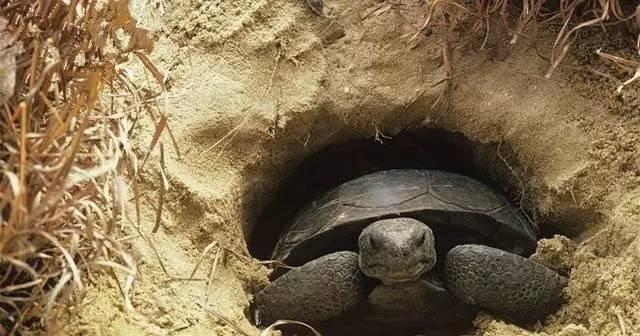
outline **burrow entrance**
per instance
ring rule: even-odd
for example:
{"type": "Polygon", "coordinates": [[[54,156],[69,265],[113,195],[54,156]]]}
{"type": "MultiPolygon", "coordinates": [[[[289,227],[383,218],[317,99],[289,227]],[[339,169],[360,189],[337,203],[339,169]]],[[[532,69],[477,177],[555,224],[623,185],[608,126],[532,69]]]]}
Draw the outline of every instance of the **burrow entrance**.
{"type": "MultiPolygon", "coordinates": [[[[508,145],[499,142],[487,143],[474,142],[462,134],[439,128],[427,128],[423,127],[403,132],[390,138],[381,134],[372,138],[354,140],[330,145],[319,151],[303,159],[282,181],[277,191],[266,205],[249,235],[249,250],[254,257],[263,260],[270,259],[272,251],[281,233],[302,208],[323,193],[342,183],[366,174],[382,170],[403,168],[416,169],[436,169],[454,172],[475,178],[489,185],[504,194],[532,220],[539,228],[538,237],[542,238],[550,236],[557,231],[557,226],[545,219],[540,220],[533,202],[527,198],[525,190],[531,175],[518,161],[516,155],[508,145]]],[[[337,335],[360,334],[360,330],[347,327],[341,328],[344,322],[326,326],[323,335],[337,335]]],[[[469,319],[456,324],[455,330],[437,330],[436,335],[458,335],[470,329],[472,320],[469,319]]],[[[413,335],[418,330],[401,330],[397,328],[385,330],[375,327],[376,335],[413,335]]],[[[571,237],[572,233],[560,232],[571,237]]]]}
{"type": "MultiPolygon", "coordinates": [[[[509,146],[503,143],[482,143],[474,142],[461,134],[438,128],[423,128],[417,130],[407,131],[392,137],[380,135],[374,138],[362,139],[331,145],[304,159],[282,182],[276,193],[266,205],[263,212],[259,216],[249,239],[249,249],[253,256],[260,259],[268,259],[280,234],[298,211],[318,196],[340,184],[363,175],[382,170],[402,168],[423,169],[438,169],[454,172],[473,177],[491,186],[508,197],[516,206],[521,208],[533,221],[538,222],[534,206],[525,198],[527,185],[527,172],[518,162],[516,156],[509,146]]],[[[540,237],[550,236],[555,231],[554,227],[548,228],[543,222],[540,226],[540,237]]]]}

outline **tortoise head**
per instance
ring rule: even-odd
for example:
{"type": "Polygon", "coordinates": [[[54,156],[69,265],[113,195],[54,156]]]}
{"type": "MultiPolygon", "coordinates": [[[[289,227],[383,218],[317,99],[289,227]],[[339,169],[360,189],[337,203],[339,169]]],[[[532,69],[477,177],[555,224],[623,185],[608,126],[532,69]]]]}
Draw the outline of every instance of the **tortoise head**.
{"type": "Polygon", "coordinates": [[[363,273],[370,277],[377,278],[385,284],[390,284],[417,280],[422,275],[434,267],[436,263],[436,253],[433,232],[428,226],[421,222],[411,218],[395,218],[377,221],[364,228],[358,239],[359,251],[359,264],[363,273]]]}

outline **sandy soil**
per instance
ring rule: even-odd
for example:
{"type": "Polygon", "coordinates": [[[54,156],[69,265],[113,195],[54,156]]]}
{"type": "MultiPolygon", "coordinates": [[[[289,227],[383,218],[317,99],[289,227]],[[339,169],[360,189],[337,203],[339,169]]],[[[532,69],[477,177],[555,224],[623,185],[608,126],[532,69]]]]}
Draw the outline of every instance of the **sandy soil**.
{"type": "MultiPolygon", "coordinates": [[[[152,246],[139,237],[131,225],[124,224],[140,266],[131,303],[135,311],[126,310],[118,286],[125,278],[97,277],[83,305],[68,312],[71,316],[60,328],[67,335],[258,335],[248,318],[253,292],[267,282],[268,269],[249,259],[247,237],[284,177],[293,171],[301,159],[332,143],[384,134],[392,137],[407,128],[438,127],[461,133],[478,144],[501,144],[515,153],[509,160],[513,173],[511,187],[523,190],[523,202],[545,229],[573,237],[571,242],[559,236],[543,241],[535,258],[570,275],[566,306],[528,331],[481,313],[475,321],[478,335],[640,335],[640,296],[638,222],[640,214],[640,182],[638,90],[633,84],[621,96],[614,93],[616,81],[567,67],[560,68],[549,81],[542,78],[548,65],[524,42],[509,50],[503,38],[491,38],[485,51],[472,44],[459,52],[453,91],[446,104],[431,108],[444,89],[440,83],[444,76],[438,32],[410,41],[424,19],[424,11],[414,2],[405,10],[375,1],[329,1],[338,17],[326,20],[313,14],[302,0],[256,1],[136,0],[131,5],[142,25],[151,30],[158,41],[152,58],[167,77],[167,99],[162,100],[181,153],[176,152],[168,135],[162,138],[169,186],[160,230],[152,235],[160,174],[156,163],[145,166],[143,189],[148,198],[142,201],[142,228],[152,240],[152,246]],[[187,281],[204,251],[208,251],[194,279],[187,281]],[[206,248],[214,242],[226,249],[216,257],[217,248],[206,248]],[[212,281],[207,275],[215,265],[212,281]]],[[[583,47],[568,59],[569,64],[589,65],[593,69],[612,71],[602,61],[594,60],[594,49],[623,50],[629,47],[625,34],[594,32],[582,35],[583,47]]],[[[153,134],[152,126],[135,131],[142,157],[153,134]]],[[[135,61],[124,68],[143,85],[149,81],[135,61]]],[[[475,163],[492,169],[496,156],[479,154],[475,163]]],[[[152,125],[144,116],[141,124],[152,125]]]]}

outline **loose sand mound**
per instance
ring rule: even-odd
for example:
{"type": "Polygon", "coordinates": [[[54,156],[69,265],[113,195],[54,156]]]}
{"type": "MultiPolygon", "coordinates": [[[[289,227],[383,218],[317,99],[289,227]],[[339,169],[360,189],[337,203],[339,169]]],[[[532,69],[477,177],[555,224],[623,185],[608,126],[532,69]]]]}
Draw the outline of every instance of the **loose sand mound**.
{"type": "MultiPolygon", "coordinates": [[[[332,144],[365,138],[376,138],[383,142],[409,131],[424,132],[436,128],[464,136],[474,166],[480,167],[498,188],[516,198],[535,218],[544,234],[560,233],[572,237],[573,243],[560,237],[544,240],[536,257],[561,271],[571,270],[567,305],[531,332],[481,314],[476,320],[478,335],[640,335],[638,226],[640,165],[638,158],[638,91],[633,84],[617,97],[614,91],[617,82],[582,71],[560,67],[549,81],[541,77],[549,66],[524,41],[511,50],[503,39],[491,37],[484,51],[472,44],[459,52],[451,94],[444,97],[444,73],[438,32],[411,40],[427,14],[417,5],[391,8],[375,1],[333,1],[336,19],[323,19],[313,14],[302,0],[212,1],[178,0],[170,1],[139,1],[132,5],[142,25],[152,30],[158,40],[152,59],[166,76],[168,92],[159,102],[169,116],[169,124],[181,152],[177,153],[169,137],[163,137],[168,186],[160,230],[153,235],[161,171],[147,163],[143,176],[142,227],[153,243],[148,245],[132,228],[128,239],[137,254],[141,272],[131,296],[135,312],[125,311],[117,281],[106,277],[94,284],[84,305],[71,312],[71,322],[62,329],[65,335],[213,335],[258,334],[249,319],[252,294],[267,282],[267,268],[250,259],[247,241],[253,230],[263,224],[260,215],[272,203],[285,178],[293,174],[303,159],[332,144]],[[187,281],[196,265],[200,265],[193,279],[187,281]]],[[[623,32],[606,34],[596,29],[583,37],[583,47],[568,59],[569,64],[591,62],[592,69],[611,70],[595,59],[595,48],[631,48],[623,32]]],[[[151,126],[136,133],[143,154],[154,134],[151,126]]],[[[134,62],[125,69],[144,85],[149,81],[134,62]]],[[[336,160],[315,168],[317,176],[324,168],[346,164],[336,160]]],[[[144,116],[139,123],[152,124],[144,116]]]]}

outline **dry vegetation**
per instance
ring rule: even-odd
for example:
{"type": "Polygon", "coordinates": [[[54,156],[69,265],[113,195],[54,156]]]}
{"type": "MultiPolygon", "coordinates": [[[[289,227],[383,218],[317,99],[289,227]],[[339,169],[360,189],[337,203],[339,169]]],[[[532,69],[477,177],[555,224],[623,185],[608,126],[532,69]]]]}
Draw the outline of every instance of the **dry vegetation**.
{"type": "MultiPolygon", "coordinates": [[[[550,78],[555,70],[561,63],[571,48],[581,48],[576,38],[582,29],[589,27],[596,26],[602,29],[626,29],[636,36],[636,49],[640,56],[640,6],[631,1],[613,0],[563,0],[559,1],[529,0],[519,1],[515,4],[505,0],[485,0],[463,1],[438,0],[430,2],[428,17],[420,31],[428,31],[433,27],[444,27],[446,31],[442,40],[444,62],[449,77],[454,77],[453,56],[455,50],[470,39],[477,39],[480,34],[483,41],[480,49],[484,48],[491,31],[497,27],[502,31],[508,31],[511,35],[509,43],[513,46],[520,38],[535,43],[538,37],[536,33],[543,27],[555,26],[559,30],[551,51],[539,50],[540,55],[549,61],[549,68],[544,77],[550,78]]],[[[640,78],[640,60],[632,60],[598,51],[596,56],[607,59],[632,74],[629,78],[621,82],[617,89],[618,93],[626,86],[640,78]]]]}
{"type": "Polygon", "coordinates": [[[58,303],[71,304],[82,299],[88,281],[102,268],[111,273],[117,270],[130,274],[127,284],[131,283],[136,272],[136,265],[121,242],[115,238],[127,198],[127,181],[136,173],[136,161],[127,140],[136,114],[145,106],[136,103],[140,94],[117,64],[134,53],[146,62],[144,54],[151,51],[152,43],[147,39],[145,31],[137,29],[128,11],[128,1],[63,0],[1,0],[0,49],[0,133],[1,137],[0,156],[0,334],[21,334],[28,328],[37,328],[45,323],[50,312],[58,303]]]}

